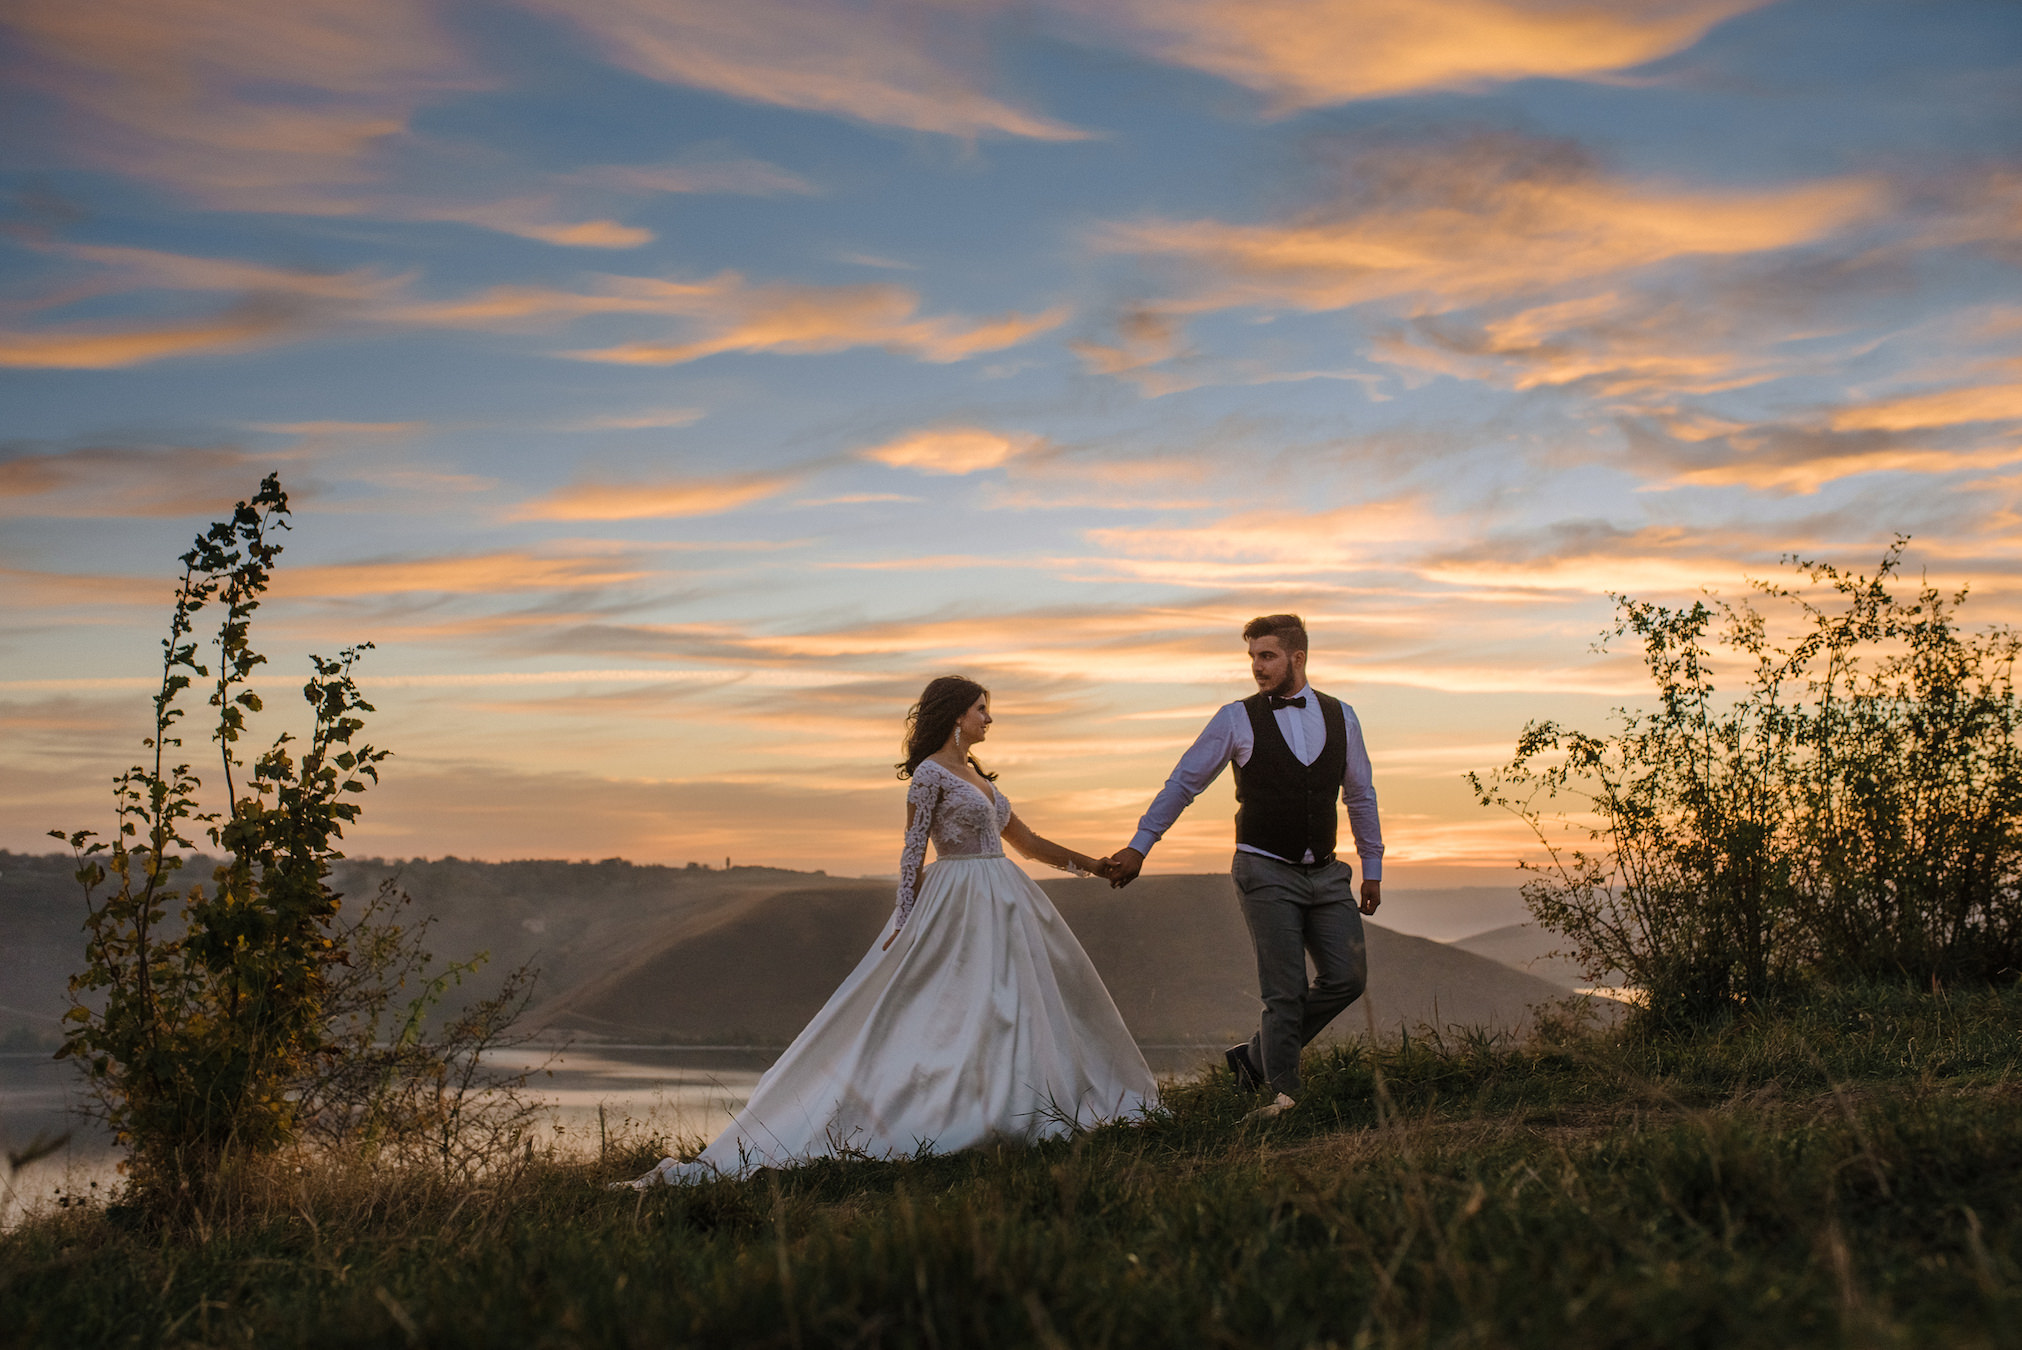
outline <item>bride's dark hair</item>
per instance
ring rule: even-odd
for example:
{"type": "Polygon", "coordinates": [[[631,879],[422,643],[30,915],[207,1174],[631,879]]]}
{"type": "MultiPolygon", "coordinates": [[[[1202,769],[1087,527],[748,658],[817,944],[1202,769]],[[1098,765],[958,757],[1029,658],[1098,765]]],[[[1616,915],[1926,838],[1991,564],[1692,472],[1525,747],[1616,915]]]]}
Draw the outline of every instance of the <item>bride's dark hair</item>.
{"type": "MultiPolygon", "coordinates": [[[[919,699],[908,711],[902,745],[906,758],[895,766],[900,779],[910,778],[919,765],[946,744],[960,717],[981,698],[988,694],[988,689],[962,676],[950,675],[935,678],[926,686],[919,699]]],[[[967,755],[968,764],[985,778],[994,780],[997,776],[983,769],[971,755],[967,755]]]]}

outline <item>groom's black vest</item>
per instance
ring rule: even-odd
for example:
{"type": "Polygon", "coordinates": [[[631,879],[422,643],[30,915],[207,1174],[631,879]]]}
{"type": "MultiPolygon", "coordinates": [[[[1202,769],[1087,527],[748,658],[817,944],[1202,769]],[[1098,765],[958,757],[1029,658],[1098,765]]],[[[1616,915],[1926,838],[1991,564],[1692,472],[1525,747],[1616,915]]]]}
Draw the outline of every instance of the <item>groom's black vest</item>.
{"type": "Polygon", "coordinates": [[[1297,863],[1310,850],[1316,863],[1331,859],[1336,848],[1337,824],[1336,800],[1342,791],[1346,765],[1346,727],[1341,702],[1309,688],[1304,692],[1318,700],[1324,719],[1325,743],[1311,765],[1301,764],[1287,744],[1269,704],[1269,695],[1260,693],[1242,701],[1253,732],[1253,748],[1247,763],[1234,766],[1237,842],[1297,863]]]}

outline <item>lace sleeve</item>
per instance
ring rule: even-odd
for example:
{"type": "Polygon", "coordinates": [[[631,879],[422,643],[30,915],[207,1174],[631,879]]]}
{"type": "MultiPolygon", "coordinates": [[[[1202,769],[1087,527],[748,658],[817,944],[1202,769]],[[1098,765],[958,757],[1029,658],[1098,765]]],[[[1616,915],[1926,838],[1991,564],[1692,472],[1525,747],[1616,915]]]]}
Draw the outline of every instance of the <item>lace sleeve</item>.
{"type": "Polygon", "coordinates": [[[935,809],[940,797],[940,787],[915,775],[907,795],[908,802],[913,808],[912,820],[904,835],[897,899],[897,920],[894,931],[903,927],[915,903],[918,881],[935,809]]]}

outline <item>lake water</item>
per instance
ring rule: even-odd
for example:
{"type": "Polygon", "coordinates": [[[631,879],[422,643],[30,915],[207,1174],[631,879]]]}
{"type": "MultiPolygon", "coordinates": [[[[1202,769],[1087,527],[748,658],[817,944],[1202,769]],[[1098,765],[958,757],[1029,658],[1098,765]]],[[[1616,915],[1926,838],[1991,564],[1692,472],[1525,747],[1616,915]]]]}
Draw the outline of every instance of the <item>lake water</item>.
{"type": "MultiPolygon", "coordinates": [[[[547,1106],[542,1130],[562,1150],[595,1154],[600,1146],[600,1131],[610,1136],[652,1134],[679,1140],[713,1138],[745,1103],[759,1077],[779,1055],[779,1049],[727,1046],[584,1045],[553,1051],[529,1046],[491,1061],[501,1070],[531,1070],[527,1088],[547,1106]]],[[[68,1146],[9,1179],[0,1163],[0,1226],[27,1208],[46,1205],[58,1194],[111,1188],[117,1182],[117,1158],[103,1129],[76,1110],[85,1099],[76,1069],[42,1051],[0,1051],[0,1145],[16,1151],[38,1135],[71,1134],[68,1146]]],[[[1163,1077],[1189,1075],[1220,1059],[1217,1047],[1153,1045],[1141,1047],[1153,1071],[1163,1077]]]]}

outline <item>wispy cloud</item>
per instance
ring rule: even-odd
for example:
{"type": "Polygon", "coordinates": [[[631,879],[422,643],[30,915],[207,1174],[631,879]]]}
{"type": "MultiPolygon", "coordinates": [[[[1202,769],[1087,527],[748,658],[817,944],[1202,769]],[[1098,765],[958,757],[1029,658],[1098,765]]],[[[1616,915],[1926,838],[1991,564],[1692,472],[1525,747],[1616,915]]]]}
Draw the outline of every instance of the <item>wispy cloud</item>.
{"type": "Polygon", "coordinates": [[[6,75],[14,88],[40,91],[63,101],[71,115],[70,145],[89,161],[177,189],[213,205],[242,209],[348,214],[356,210],[352,193],[376,177],[379,157],[421,105],[448,92],[476,88],[482,81],[421,0],[294,0],[282,5],[250,5],[197,0],[107,0],[83,8],[60,0],[24,0],[7,8],[4,20],[15,36],[6,75]]]}
{"type": "Polygon", "coordinates": [[[1087,536],[1113,558],[1132,561],[1140,573],[1160,571],[1177,581],[1187,578],[1214,584],[1331,573],[1378,564],[1394,565],[1403,546],[1420,545],[1446,537],[1452,526],[1417,496],[1357,503],[1318,511],[1273,507],[1234,512],[1204,524],[1113,527],[1090,530],[1087,536]]]}
{"type": "Polygon", "coordinates": [[[570,181],[588,186],[642,194],[719,194],[767,197],[785,195],[819,195],[820,189],[807,178],[766,161],[745,157],[698,158],[651,165],[603,165],[580,170],[570,175],[570,181]]]}
{"type": "Polygon", "coordinates": [[[913,263],[880,255],[875,255],[858,252],[844,252],[836,255],[836,260],[845,263],[885,270],[913,271],[918,269],[918,265],[913,263]]]}
{"type": "Polygon", "coordinates": [[[933,474],[958,476],[1001,466],[1039,444],[1038,438],[1027,434],[1008,434],[977,427],[957,426],[920,430],[862,451],[864,458],[888,465],[933,474]]]}
{"type": "Polygon", "coordinates": [[[250,429],[273,433],[307,437],[362,437],[403,436],[424,430],[428,423],[415,421],[375,422],[325,419],[299,422],[249,424],[250,429]]]}
{"type": "Polygon", "coordinates": [[[1992,383],[1975,383],[1855,403],[1835,410],[1828,419],[1834,430],[1908,431],[1976,423],[2022,421],[2022,382],[2011,379],[1992,383]]]}
{"type": "Polygon", "coordinates": [[[63,451],[19,454],[0,459],[0,516],[81,518],[189,516],[228,510],[283,456],[251,454],[235,447],[174,447],[88,446],[63,451]]]}
{"type": "Polygon", "coordinates": [[[693,407],[674,407],[595,416],[559,424],[558,429],[572,431],[676,429],[694,424],[706,416],[706,410],[693,407]]]}
{"type": "Polygon", "coordinates": [[[628,558],[561,556],[523,551],[500,551],[480,554],[380,559],[349,563],[277,568],[271,590],[277,598],[340,598],[421,594],[489,596],[530,592],[590,590],[637,581],[651,574],[628,558]]]}
{"type": "Polygon", "coordinates": [[[921,296],[910,288],[887,284],[844,286],[751,282],[733,271],[698,280],[605,274],[577,287],[502,285],[448,298],[419,298],[416,276],[362,268],[332,273],[126,247],[62,245],[52,250],[99,269],[80,295],[156,291],[237,293],[241,297],[220,313],[172,322],[100,321],[0,329],[0,367],[113,368],[182,355],[236,350],[291,341],[332,326],[453,328],[483,331],[534,331],[600,315],[679,319],[686,330],[676,337],[563,353],[576,359],[630,365],[672,365],[730,352],[829,353],[869,345],[943,364],[1018,345],[1065,323],[1067,308],[981,318],[920,314],[921,296]]]}
{"type": "Polygon", "coordinates": [[[1067,6],[1088,13],[1121,39],[1168,61],[1210,72],[1266,94],[1280,112],[1357,100],[1539,77],[1590,78],[1642,64],[1689,47],[1721,20],[1761,6],[1767,0],[1560,0],[1544,3],[1522,0],[1133,0],[1101,5],[1084,2],[1067,6]]]}
{"type": "Polygon", "coordinates": [[[611,61],[650,78],[699,87],[750,101],[849,117],[866,122],[964,138],[997,135],[1053,140],[1081,139],[1085,132],[985,93],[978,12],[967,6],[903,3],[868,7],[818,0],[744,0],[734,5],[708,0],[521,0],[530,6],[583,28],[611,61]]]}
{"type": "Polygon", "coordinates": [[[114,369],[167,358],[247,350],[300,331],[306,307],[276,299],[247,301],[211,317],[167,324],[98,323],[65,325],[25,331],[0,331],[0,366],[24,369],[114,369]]]}
{"type": "MultiPolygon", "coordinates": [[[[1255,362],[1207,362],[1189,345],[1183,326],[1191,316],[1234,307],[1275,314],[1359,309],[1370,357],[1411,372],[1434,372],[1521,388],[1582,386],[1605,397],[1711,392],[1827,363],[1816,342],[1804,352],[1776,348],[1786,337],[1817,337],[1818,321],[1792,322],[1801,297],[1797,262],[1776,276],[1769,265],[1833,244],[1888,216],[1895,194],[1880,180],[1844,178],[1742,190],[1625,179],[1607,171],[1575,144],[1502,132],[1478,131],[1365,144],[1334,166],[1325,201],[1283,220],[1260,223],[1158,220],[1111,224],[1096,232],[1096,246],[1133,257],[1150,272],[1145,295],[1122,308],[1117,341],[1075,345],[1088,369],[1133,381],[1153,396],[1205,383],[1255,380],[1255,362]]],[[[1865,278],[1842,267],[1840,280],[1857,290],[1865,278]]]]}
{"type": "Polygon", "coordinates": [[[930,362],[947,363],[1018,345],[1063,323],[1068,315],[1064,308],[1033,315],[1013,314],[982,320],[919,315],[919,296],[909,289],[886,285],[837,287],[797,285],[744,286],[740,281],[733,285],[681,295],[664,291],[667,311],[692,314],[702,321],[704,332],[687,340],[634,342],[570,353],[579,359],[633,365],[677,365],[728,352],[816,354],[869,346],[908,354],[930,362]]]}
{"type": "Polygon", "coordinates": [[[587,482],[564,488],[515,508],[508,517],[517,520],[571,521],[608,521],[687,517],[720,514],[778,494],[804,481],[804,473],[734,474],[720,477],[616,483],[587,482]]]}
{"type": "Polygon", "coordinates": [[[75,611],[81,618],[89,619],[92,611],[106,607],[161,606],[173,603],[173,583],[151,578],[0,568],[0,586],[4,586],[9,606],[24,609],[54,609],[75,611]]]}
{"type": "Polygon", "coordinates": [[[1295,310],[1329,310],[1379,300],[1406,300],[1423,312],[1527,295],[1685,256],[1746,254],[1810,243],[1875,214],[1888,200],[1881,183],[1860,179],[1841,179],[1768,189],[1716,190],[1624,181],[1602,173],[1582,151],[1564,143],[1481,132],[1445,145],[1398,145],[1361,155],[1344,165],[1337,200],[1298,218],[1273,224],[1157,220],[1106,226],[1097,237],[1101,248],[1179,264],[1193,281],[1164,306],[1173,313],[1248,303],[1295,310]]]}
{"type": "Polygon", "coordinates": [[[1656,477],[1655,487],[1738,486],[1767,491],[1809,494],[1843,480],[1874,473],[1952,474],[1996,468],[2022,461],[2013,428],[2022,420],[2022,386],[1979,385],[1829,406],[1810,417],[1756,422],[1688,415],[1646,417],[1624,423],[1633,457],[1656,477]]]}
{"type": "Polygon", "coordinates": [[[323,272],[129,247],[62,245],[48,251],[85,263],[95,274],[77,292],[88,296],[121,291],[232,292],[238,297],[220,311],[178,319],[62,321],[0,330],[0,366],[51,369],[113,369],[174,357],[238,351],[294,340],[334,323],[356,317],[401,291],[412,280],[371,269],[323,272]]]}
{"type": "Polygon", "coordinates": [[[840,494],[828,497],[799,499],[790,504],[799,508],[816,508],[839,505],[856,505],[886,503],[912,503],[924,500],[914,495],[897,493],[861,492],[840,494]]]}
{"type": "Polygon", "coordinates": [[[554,195],[542,194],[475,203],[415,202],[380,209],[374,213],[412,220],[460,223],[564,247],[606,249],[630,249],[655,241],[655,232],[607,218],[580,219],[568,215],[554,195]]]}

